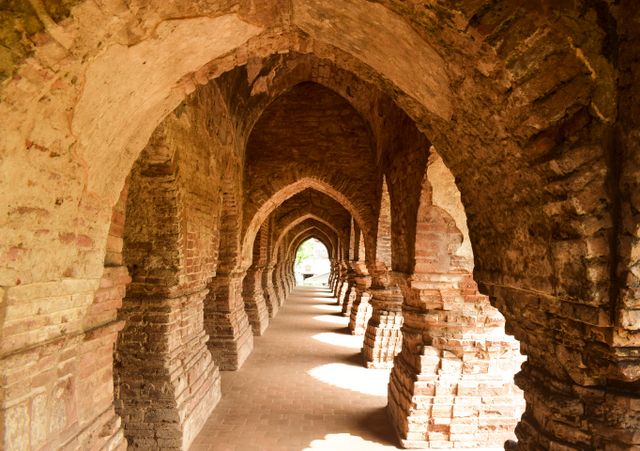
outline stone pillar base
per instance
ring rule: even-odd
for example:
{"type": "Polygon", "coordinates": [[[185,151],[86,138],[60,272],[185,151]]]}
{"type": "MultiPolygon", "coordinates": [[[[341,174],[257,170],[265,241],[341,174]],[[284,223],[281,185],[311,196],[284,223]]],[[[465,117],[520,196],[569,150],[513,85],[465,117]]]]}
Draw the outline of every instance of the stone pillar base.
{"type": "Polygon", "coordinates": [[[367,325],[362,352],[366,368],[392,368],[395,356],[401,351],[402,341],[402,334],[401,329],[403,322],[402,309],[402,296],[399,289],[395,290],[372,290],[372,298],[370,302],[372,306],[372,315],[367,325]]]}

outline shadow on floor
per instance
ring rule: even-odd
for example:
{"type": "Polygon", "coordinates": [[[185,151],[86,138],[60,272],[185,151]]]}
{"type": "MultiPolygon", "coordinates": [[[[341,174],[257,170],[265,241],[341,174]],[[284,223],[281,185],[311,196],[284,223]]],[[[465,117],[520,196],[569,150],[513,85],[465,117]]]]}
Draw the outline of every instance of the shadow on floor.
{"type": "Polygon", "coordinates": [[[254,338],[255,348],[240,371],[222,373],[223,387],[222,399],[190,448],[198,451],[293,450],[300,451],[304,449],[332,451],[386,450],[397,449],[395,437],[386,413],[386,395],[389,374],[383,370],[369,370],[365,368],[358,347],[362,345],[362,337],[352,336],[347,326],[348,319],[340,314],[340,307],[326,289],[302,287],[293,291],[263,336],[254,338]],[[313,305],[324,304],[325,298],[332,298],[327,304],[336,310],[321,313],[335,318],[338,322],[323,322],[316,319],[318,311],[313,305]]]}
{"type": "Polygon", "coordinates": [[[349,364],[358,367],[358,368],[363,367],[363,357],[360,351],[356,353],[351,355],[343,356],[338,357],[335,362],[349,364]]]}

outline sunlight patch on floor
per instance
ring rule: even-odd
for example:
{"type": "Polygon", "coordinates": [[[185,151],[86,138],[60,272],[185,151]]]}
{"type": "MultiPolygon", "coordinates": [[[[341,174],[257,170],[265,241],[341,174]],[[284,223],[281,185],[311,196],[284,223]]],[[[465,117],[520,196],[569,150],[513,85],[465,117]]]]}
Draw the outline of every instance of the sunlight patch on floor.
{"type": "Polygon", "coordinates": [[[363,344],[363,337],[350,335],[344,333],[324,332],[312,336],[313,339],[321,342],[330,345],[352,349],[361,349],[363,344]]]}
{"type": "Polygon", "coordinates": [[[331,304],[314,304],[313,308],[318,310],[332,312],[336,312],[339,310],[338,306],[334,304],[330,305],[331,304]]]}
{"type": "Polygon", "coordinates": [[[390,370],[374,370],[341,363],[332,363],[316,367],[308,371],[309,375],[318,380],[337,387],[369,395],[383,397],[387,396],[387,388],[390,370]]]}
{"type": "Polygon", "coordinates": [[[337,434],[327,434],[324,439],[313,440],[308,447],[304,449],[304,451],[313,450],[323,450],[327,451],[346,450],[361,450],[365,451],[370,450],[380,450],[381,448],[396,449],[395,447],[389,447],[373,442],[365,440],[363,438],[346,433],[339,433],[337,434]]]}
{"type": "Polygon", "coordinates": [[[319,315],[313,317],[314,320],[332,324],[342,325],[346,326],[348,323],[348,319],[341,316],[331,315],[319,315]]]}

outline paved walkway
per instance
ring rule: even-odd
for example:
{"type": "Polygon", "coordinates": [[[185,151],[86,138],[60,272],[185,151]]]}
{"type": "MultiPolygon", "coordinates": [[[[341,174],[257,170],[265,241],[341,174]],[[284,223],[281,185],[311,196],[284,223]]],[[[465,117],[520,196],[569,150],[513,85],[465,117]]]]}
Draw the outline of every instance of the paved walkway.
{"type": "Polygon", "coordinates": [[[235,372],[222,372],[222,399],[192,445],[192,451],[306,450],[348,451],[398,449],[385,410],[389,370],[367,370],[360,362],[361,337],[352,337],[346,328],[348,320],[341,315],[333,297],[326,288],[299,287],[294,291],[262,337],[256,337],[254,351],[242,368],[235,372]]]}

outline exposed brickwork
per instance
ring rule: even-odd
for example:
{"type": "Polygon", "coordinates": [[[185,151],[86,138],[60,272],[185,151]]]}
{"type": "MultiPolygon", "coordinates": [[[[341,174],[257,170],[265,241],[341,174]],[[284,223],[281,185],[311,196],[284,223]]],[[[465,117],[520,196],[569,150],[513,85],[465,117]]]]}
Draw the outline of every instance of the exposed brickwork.
{"type": "Polygon", "coordinates": [[[464,261],[457,253],[464,238],[450,213],[437,206],[426,172],[418,214],[414,271],[409,277],[396,279],[405,298],[402,310],[404,321],[402,350],[395,361],[389,385],[389,411],[402,445],[412,448],[439,448],[446,446],[469,448],[500,446],[504,441],[513,437],[513,429],[523,409],[523,399],[517,396],[513,376],[519,365],[517,342],[504,334],[504,319],[496,309],[490,305],[487,297],[480,294],[464,261]]]}
{"type": "Polygon", "coordinates": [[[376,245],[376,262],[372,272],[372,284],[369,290],[371,297],[369,302],[371,306],[371,317],[367,322],[362,352],[365,364],[368,368],[391,368],[396,354],[401,351],[402,337],[401,328],[403,323],[403,319],[401,311],[403,299],[402,294],[396,284],[391,279],[390,271],[392,264],[392,257],[391,202],[386,182],[383,178],[381,200],[378,223],[376,245]]]}
{"type": "Polygon", "coordinates": [[[355,285],[354,287],[355,295],[352,302],[349,315],[350,319],[348,327],[352,334],[357,335],[363,335],[368,321],[371,315],[371,305],[369,304],[370,294],[368,290],[371,285],[371,277],[365,261],[365,250],[363,233],[358,236],[358,245],[356,249],[356,262],[353,266],[355,272],[354,281],[355,285]]]}
{"type": "Polygon", "coordinates": [[[263,274],[267,259],[268,243],[268,230],[261,229],[256,238],[254,245],[253,262],[245,276],[243,284],[243,296],[246,310],[254,335],[258,336],[262,335],[268,326],[269,316],[269,312],[266,301],[264,297],[263,278],[263,274]]]}
{"type": "MultiPolygon", "coordinates": [[[[217,230],[206,227],[207,223],[217,223],[216,213],[220,207],[220,197],[216,186],[201,181],[221,160],[212,160],[207,147],[196,140],[208,137],[206,123],[197,123],[199,108],[211,107],[209,102],[196,99],[189,110],[166,121],[165,126],[156,133],[132,171],[127,189],[123,255],[133,278],[118,316],[125,326],[119,335],[114,357],[115,411],[122,417],[129,446],[136,448],[152,448],[181,449],[188,447],[220,397],[220,383],[218,370],[206,346],[208,338],[203,328],[203,301],[208,291],[206,284],[215,270],[218,240],[217,230]],[[191,151],[189,160],[180,154],[191,147],[197,146],[199,152],[191,151]],[[185,133],[185,127],[191,127],[193,134],[185,133]],[[189,116],[193,119],[188,126],[185,119],[189,116]]],[[[120,217],[115,212],[112,230],[121,230],[120,217]]],[[[107,258],[116,261],[115,252],[107,252],[107,258]]]]}
{"type": "MultiPolygon", "coordinates": [[[[426,2],[343,0],[275,2],[198,1],[188,2],[55,0],[6,3],[0,13],[0,161],[0,211],[0,421],[4,448],[123,448],[122,424],[114,412],[111,351],[121,326],[121,337],[149,334],[154,324],[139,322],[133,313],[166,303],[166,323],[181,325],[156,337],[183,353],[177,374],[207,373],[212,381],[216,376],[201,343],[210,335],[208,346],[221,367],[237,368],[251,350],[252,336],[242,292],[258,230],[281,203],[310,187],[330,196],[347,210],[363,233],[366,253],[339,257],[343,265],[365,262],[373,278],[377,269],[377,232],[383,175],[390,191],[392,276],[402,282],[406,320],[403,353],[395,370],[396,424],[402,426],[410,414],[402,410],[413,394],[398,394],[413,383],[420,351],[437,349],[438,356],[423,363],[454,367],[457,345],[434,342],[439,331],[452,329],[459,318],[486,345],[501,326],[490,305],[498,308],[528,359],[516,382],[526,391],[527,409],[517,431],[519,449],[593,449],[637,447],[638,308],[638,13],[636,2],[471,0],[426,2]],[[431,192],[433,210],[418,218],[421,186],[431,145],[435,146],[460,191],[468,222],[468,237],[435,178],[431,192]],[[431,267],[447,248],[449,267],[431,267]],[[124,215],[121,193],[129,193],[130,214],[124,215]],[[438,235],[428,246],[419,238],[426,233],[438,235]],[[151,157],[155,162],[142,171],[139,162],[151,157]],[[427,310],[425,298],[442,305],[427,310]],[[129,275],[132,281],[118,314],[129,275]]],[[[277,232],[269,229],[269,259],[261,276],[252,275],[246,283],[267,298],[273,316],[292,286],[291,251],[297,237],[286,234],[280,247],[277,232]]],[[[188,388],[204,409],[181,419],[183,448],[212,401],[196,383],[188,388]]],[[[431,431],[438,446],[472,442],[462,424],[431,431]]],[[[354,247],[340,225],[330,234],[314,229],[335,253],[354,247]]],[[[350,314],[356,288],[353,270],[342,277],[343,312],[350,314]]],[[[174,410],[198,408],[180,400],[174,410]]],[[[144,364],[159,362],[159,351],[144,364]]],[[[425,431],[413,430],[421,443],[425,431]]]]}

